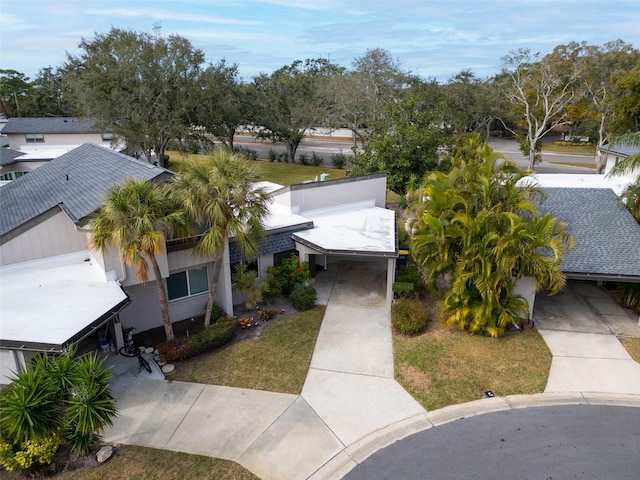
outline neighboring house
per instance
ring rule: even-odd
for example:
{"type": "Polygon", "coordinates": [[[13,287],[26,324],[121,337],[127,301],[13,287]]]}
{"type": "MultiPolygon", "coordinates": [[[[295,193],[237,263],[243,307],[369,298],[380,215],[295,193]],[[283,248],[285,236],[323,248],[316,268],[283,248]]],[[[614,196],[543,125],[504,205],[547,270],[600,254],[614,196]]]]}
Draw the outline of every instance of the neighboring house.
{"type": "Polygon", "coordinates": [[[113,133],[95,128],[96,121],[92,119],[81,119],[73,117],[17,117],[9,119],[2,129],[2,134],[7,136],[9,147],[15,150],[22,150],[22,146],[37,145],[56,145],[61,146],[80,145],[86,143],[91,143],[109,147],[113,139],[113,133]]]}
{"type": "MultiPolygon", "coordinates": [[[[568,251],[563,258],[562,269],[567,280],[587,280],[597,282],[617,282],[640,283],[640,227],[628,210],[619,204],[618,197],[630,182],[629,178],[590,174],[536,174],[523,180],[527,183],[531,182],[540,186],[546,195],[539,205],[541,213],[549,213],[560,221],[568,224],[568,231],[574,236],[575,242],[574,248],[568,251]]],[[[531,316],[533,312],[535,293],[532,282],[527,279],[519,291],[529,302],[531,316]]]]}
{"type": "MultiPolygon", "coordinates": [[[[613,167],[621,161],[634,154],[640,154],[640,145],[634,145],[623,142],[606,143],[598,149],[598,155],[602,158],[602,162],[605,166],[604,171],[604,175],[608,174],[613,167]]],[[[626,176],[632,179],[636,179],[640,174],[640,167],[626,176]]]]}
{"type": "Polygon", "coordinates": [[[36,169],[50,161],[68,152],[85,143],[91,143],[118,151],[122,150],[123,145],[113,143],[113,134],[102,132],[94,127],[95,121],[87,119],[82,120],[71,117],[31,118],[26,117],[10,118],[4,126],[2,132],[2,138],[7,140],[8,148],[2,148],[2,161],[0,165],[0,186],[36,169]],[[13,153],[20,152],[20,156],[13,153]]]}
{"type": "MultiPolygon", "coordinates": [[[[115,249],[104,254],[90,250],[89,218],[109,189],[131,177],[161,182],[170,178],[173,172],[95,145],[85,144],[0,188],[0,299],[0,383],[6,383],[10,371],[23,368],[36,351],[58,352],[69,343],[79,341],[106,327],[117,345],[122,343],[121,324],[142,331],[163,325],[152,271],[146,284],[141,283],[134,268],[124,265],[115,249]]],[[[255,263],[261,278],[265,278],[267,268],[296,250],[313,264],[329,268],[331,263],[342,258],[378,259],[388,266],[388,299],[390,303],[396,253],[395,214],[385,209],[386,175],[368,176],[282,187],[274,184],[263,184],[272,192],[273,200],[265,226],[267,231],[255,263]]],[[[209,259],[192,255],[193,239],[169,241],[158,260],[169,298],[172,320],[177,321],[202,315],[207,301],[209,259]]],[[[231,274],[234,263],[244,260],[231,237],[224,256],[224,264],[218,284],[216,302],[230,313],[241,298],[231,290],[231,274]]]]}

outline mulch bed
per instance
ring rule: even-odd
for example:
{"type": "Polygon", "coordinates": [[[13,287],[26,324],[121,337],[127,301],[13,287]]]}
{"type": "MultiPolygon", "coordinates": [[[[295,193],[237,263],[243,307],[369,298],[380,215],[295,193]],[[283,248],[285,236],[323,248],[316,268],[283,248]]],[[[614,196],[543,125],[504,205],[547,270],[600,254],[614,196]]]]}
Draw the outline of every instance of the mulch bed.
{"type": "MultiPolygon", "coordinates": [[[[292,307],[289,299],[284,297],[275,300],[270,304],[263,304],[260,308],[270,308],[274,310],[276,314],[274,318],[268,322],[264,322],[259,319],[258,310],[246,311],[242,305],[234,305],[234,314],[236,318],[252,318],[254,326],[245,329],[239,328],[232,343],[250,338],[258,338],[265,327],[283,317],[298,312],[297,310],[292,307]]],[[[173,329],[175,338],[181,338],[196,334],[204,329],[204,316],[199,316],[192,319],[187,319],[179,321],[173,323],[173,329]]],[[[166,341],[164,326],[151,329],[134,335],[134,341],[136,345],[157,347],[160,344],[166,341]]]]}

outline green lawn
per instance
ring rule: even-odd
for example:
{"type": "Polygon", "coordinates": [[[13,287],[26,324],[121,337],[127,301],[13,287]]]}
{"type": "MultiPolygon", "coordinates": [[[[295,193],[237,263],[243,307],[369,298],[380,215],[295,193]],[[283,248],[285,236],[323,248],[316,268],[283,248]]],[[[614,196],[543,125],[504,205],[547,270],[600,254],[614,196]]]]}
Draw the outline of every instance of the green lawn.
{"type": "Polygon", "coordinates": [[[267,325],[259,338],[244,340],[221,349],[178,364],[176,370],[170,379],[175,380],[296,394],[301,393],[325,310],[325,306],[317,306],[313,310],[288,315],[267,325]]]}
{"type": "MultiPolygon", "coordinates": [[[[299,184],[317,177],[319,178],[321,173],[325,173],[329,174],[329,179],[337,179],[346,177],[346,171],[328,167],[323,167],[305,166],[295,163],[285,163],[271,162],[264,160],[256,160],[259,164],[260,168],[263,173],[263,179],[286,186],[294,184],[299,184]]],[[[179,172],[186,161],[201,161],[207,159],[206,155],[183,154],[176,151],[168,151],[170,158],[170,164],[169,168],[174,171],[179,172]]]]}
{"type": "Polygon", "coordinates": [[[542,152],[547,151],[554,152],[571,154],[590,155],[595,155],[596,151],[596,145],[557,145],[552,142],[542,142],[542,152]]]}
{"type": "MultiPolygon", "coordinates": [[[[522,333],[510,334],[498,339],[474,335],[442,327],[437,320],[431,321],[426,333],[413,337],[393,335],[396,380],[428,410],[479,399],[484,391],[490,390],[499,396],[542,392],[545,387],[552,357],[542,338],[536,330],[527,329],[522,333]]],[[[439,302],[432,299],[428,305],[430,319],[437,318],[439,302]]]]}

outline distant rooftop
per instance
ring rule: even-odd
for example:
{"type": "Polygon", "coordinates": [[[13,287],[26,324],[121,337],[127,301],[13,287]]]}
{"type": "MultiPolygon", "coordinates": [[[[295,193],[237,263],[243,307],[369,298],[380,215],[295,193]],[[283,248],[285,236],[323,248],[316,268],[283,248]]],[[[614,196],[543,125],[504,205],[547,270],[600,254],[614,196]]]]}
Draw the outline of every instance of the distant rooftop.
{"type": "Polygon", "coordinates": [[[607,152],[616,153],[626,157],[639,153],[640,153],[640,145],[634,145],[630,143],[626,142],[615,142],[613,143],[608,143],[599,148],[599,150],[607,152]]]}
{"type": "Polygon", "coordinates": [[[95,128],[96,119],[80,119],[73,117],[18,117],[14,118],[10,118],[2,130],[2,134],[67,134],[90,133],[102,133],[103,131],[95,128]]]}

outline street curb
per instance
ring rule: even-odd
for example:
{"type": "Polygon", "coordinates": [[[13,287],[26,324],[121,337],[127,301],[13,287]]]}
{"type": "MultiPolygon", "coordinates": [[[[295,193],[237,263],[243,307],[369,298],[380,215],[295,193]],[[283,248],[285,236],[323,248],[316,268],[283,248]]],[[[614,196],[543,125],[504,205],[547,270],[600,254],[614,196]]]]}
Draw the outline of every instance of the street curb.
{"type": "Polygon", "coordinates": [[[308,480],[339,480],[376,452],[411,435],[455,421],[500,411],[553,406],[582,405],[600,405],[619,406],[640,408],[640,395],[587,392],[579,393],[547,393],[516,395],[483,399],[446,407],[402,420],[370,434],[348,446],[316,471],[308,480]]]}

